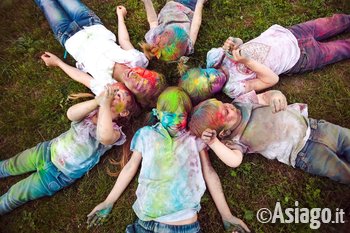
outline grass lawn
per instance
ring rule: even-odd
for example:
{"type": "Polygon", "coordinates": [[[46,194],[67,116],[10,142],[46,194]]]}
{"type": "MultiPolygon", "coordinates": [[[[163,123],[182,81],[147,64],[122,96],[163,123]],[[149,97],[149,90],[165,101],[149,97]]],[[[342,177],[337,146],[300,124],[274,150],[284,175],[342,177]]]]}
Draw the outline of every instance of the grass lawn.
{"type": "MultiPolygon", "coordinates": [[[[43,14],[32,0],[1,0],[0,5],[1,20],[0,25],[0,160],[8,158],[43,141],[52,139],[70,128],[65,114],[73,102],[66,101],[67,94],[88,91],[86,88],[70,79],[59,69],[47,68],[40,59],[40,55],[46,50],[63,57],[64,50],[55,39],[43,14]]],[[[350,222],[350,187],[336,183],[326,178],[317,177],[292,168],[275,161],[270,161],[258,155],[245,156],[242,165],[236,169],[228,168],[211,153],[213,165],[221,179],[225,195],[233,213],[244,220],[253,231],[260,232],[349,232],[350,222]],[[307,224],[296,223],[286,224],[262,224],[256,218],[257,211],[263,207],[274,209],[277,200],[285,208],[294,206],[296,200],[302,208],[330,208],[334,213],[337,208],[348,209],[345,224],[324,224],[316,231],[312,231],[307,224]]],[[[116,180],[106,174],[106,168],[115,169],[108,163],[108,158],[117,158],[121,153],[121,148],[115,148],[104,156],[99,164],[75,184],[51,197],[33,201],[0,218],[0,233],[36,232],[124,232],[125,227],[136,218],[131,207],[135,199],[137,179],[133,180],[121,198],[116,204],[107,223],[96,228],[86,230],[86,216],[94,206],[105,198],[116,180]]],[[[350,5],[348,0],[292,0],[288,1],[276,0],[210,0],[204,9],[202,26],[190,64],[194,66],[205,66],[206,52],[211,48],[221,46],[228,36],[235,36],[247,41],[257,36],[273,24],[288,26],[319,17],[329,16],[337,12],[350,14],[350,5]]],[[[323,119],[350,128],[350,59],[327,67],[321,70],[302,75],[282,76],[276,88],[284,92],[290,102],[308,103],[310,118],[323,119]]],[[[117,22],[114,10],[116,5],[123,4],[128,10],[126,22],[133,45],[144,39],[148,26],[142,0],[85,0],[84,2],[100,16],[107,28],[117,33],[117,22]]],[[[203,232],[208,233],[224,232],[220,217],[208,192],[202,198],[202,207],[199,218],[203,232]]],[[[175,63],[151,62],[150,68],[163,72],[166,76],[169,84],[176,84],[178,79],[175,63]]],[[[4,193],[14,184],[28,175],[5,178],[0,180],[0,195],[4,193]]],[[[158,11],[165,4],[166,0],[153,0],[155,6],[158,11]]],[[[72,65],[76,64],[69,55],[66,61],[72,65]]],[[[141,119],[133,125],[139,126],[143,123],[141,119]]],[[[349,33],[338,38],[350,37],[349,33]]],[[[228,100],[222,94],[218,98],[228,100]]]]}

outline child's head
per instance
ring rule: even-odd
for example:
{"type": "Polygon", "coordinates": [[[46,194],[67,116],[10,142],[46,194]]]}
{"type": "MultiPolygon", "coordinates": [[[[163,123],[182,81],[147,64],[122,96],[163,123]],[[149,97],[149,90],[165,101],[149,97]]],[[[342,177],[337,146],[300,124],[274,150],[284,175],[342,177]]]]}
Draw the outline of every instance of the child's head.
{"type": "Polygon", "coordinates": [[[192,108],[191,100],[184,90],[178,87],[168,87],[161,93],[159,97],[157,102],[156,113],[157,117],[163,126],[163,127],[167,129],[169,133],[173,136],[178,132],[186,128],[187,124],[187,117],[190,112],[192,108]]]}
{"type": "Polygon", "coordinates": [[[150,106],[154,106],[157,98],[166,85],[165,77],[161,74],[141,67],[131,68],[124,66],[124,68],[119,70],[115,72],[117,76],[116,79],[124,83],[127,88],[136,96],[137,100],[143,107],[150,106]]]}
{"type": "Polygon", "coordinates": [[[226,130],[231,130],[235,128],[239,124],[241,120],[241,112],[231,104],[221,102],[216,99],[212,98],[204,101],[199,104],[193,108],[191,115],[189,124],[189,128],[192,133],[198,137],[201,137],[202,133],[208,128],[215,130],[220,135],[226,130]]]}
{"type": "Polygon", "coordinates": [[[180,78],[179,85],[182,88],[189,94],[193,102],[193,103],[197,103],[206,99],[210,97],[221,90],[224,85],[226,81],[226,77],[225,73],[219,70],[212,68],[203,69],[201,68],[193,68],[189,70],[180,78]]]}
{"type": "Polygon", "coordinates": [[[141,43],[141,46],[145,54],[148,59],[156,58],[165,61],[173,61],[177,60],[182,56],[186,54],[188,47],[188,35],[186,31],[182,28],[178,26],[175,25],[171,26],[167,26],[162,33],[158,35],[154,44],[141,43]]]}
{"type": "Polygon", "coordinates": [[[124,117],[129,118],[134,115],[136,115],[139,111],[139,107],[131,91],[122,83],[119,82],[112,85],[115,91],[115,95],[113,100],[111,106],[112,113],[114,117],[124,117]]]}

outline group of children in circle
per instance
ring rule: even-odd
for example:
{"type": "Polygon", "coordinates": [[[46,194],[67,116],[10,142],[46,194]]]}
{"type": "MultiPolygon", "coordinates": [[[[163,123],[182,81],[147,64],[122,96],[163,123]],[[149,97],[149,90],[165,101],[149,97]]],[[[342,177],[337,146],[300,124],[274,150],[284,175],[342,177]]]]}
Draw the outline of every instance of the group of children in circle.
{"type": "Polygon", "coordinates": [[[34,0],[44,13],[58,41],[77,62],[75,67],[68,65],[49,51],[40,56],[47,66],[59,67],[70,77],[86,86],[97,96],[93,99],[76,104],[68,109],[67,116],[72,122],[70,129],[51,141],[43,142],[6,160],[0,161],[0,177],[4,177],[33,172],[29,177],[18,182],[0,197],[0,214],[5,214],[31,200],[52,195],[84,175],[98,163],[102,155],[114,145],[122,145],[127,140],[121,126],[139,114],[141,107],[157,106],[152,111],[153,125],[142,127],[133,136],[129,152],[122,154],[125,163],[112,190],[106,200],[96,206],[88,216],[89,226],[101,223],[111,211],[113,206],[135,175],[141,164],[136,194],[137,198],[133,206],[138,219],[126,228],[127,232],[201,232],[197,216],[200,209],[200,200],[207,186],[221,215],[226,231],[250,232],[245,223],[232,215],[223,193],[219,177],[211,166],[207,151],[209,147],[229,167],[239,167],[245,153],[256,153],[317,175],[326,176],[341,183],[350,184],[350,130],[325,121],[308,118],[306,104],[287,105],[286,97],[279,91],[271,90],[256,95],[256,91],[261,91],[274,85],[279,81],[279,74],[292,74],[315,70],[329,64],[350,58],[350,39],[322,42],[331,37],[350,30],[350,15],[339,14],[306,22],[287,28],[274,24],[258,37],[246,43],[238,38],[229,37],[222,47],[211,49],[207,55],[207,67],[183,70],[178,87],[166,87],[166,76],[147,68],[149,59],[158,59],[164,61],[177,61],[193,53],[202,18],[202,10],[206,0],[179,0],[167,2],[157,17],[151,0],[143,0],[150,28],[145,37],[146,43],[141,44],[143,52],[136,50],[132,44],[124,21],[127,13],[125,7],[119,5],[115,10],[118,18],[118,46],[114,34],[104,27],[99,17],[79,0],[34,0]],[[234,99],[234,103],[223,103],[210,97],[221,91],[234,99]]]}

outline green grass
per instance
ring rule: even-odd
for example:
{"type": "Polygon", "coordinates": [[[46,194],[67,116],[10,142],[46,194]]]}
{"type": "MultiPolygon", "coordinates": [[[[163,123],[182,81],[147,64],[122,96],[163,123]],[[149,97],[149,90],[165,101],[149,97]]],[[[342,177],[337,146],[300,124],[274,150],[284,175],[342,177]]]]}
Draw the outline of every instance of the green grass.
{"type": "MultiPolygon", "coordinates": [[[[65,115],[67,108],[74,103],[65,101],[69,93],[87,91],[87,89],[71,80],[60,70],[46,67],[40,60],[40,54],[45,51],[50,51],[62,57],[64,51],[54,37],[43,15],[33,1],[15,0],[2,0],[0,4],[1,19],[0,27],[0,159],[6,159],[25,149],[33,146],[42,141],[52,139],[69,128],[69,123],[65,115]]],[[[307,224],[263,224],[258,222],[255,216],[258,209],[265,207],[273,209],[278,200],[283,207],[294,207],[295,201],[299,201],[299,206],[309,208],[315,207],[336,209],[350,207],[350,188],[327,179],[313,176],[275,161],[269,161],[258,155],[245,156],[243,164],[237,169],[228,168],[211,153],[213,165],[220,177],[227,200],[233,213],[244,220],[255,232],[348,232],[350,217],[346,216],[347,224],[324,224],[318,231],[312,231],[307,224]]],[[[61,191],[52,197],[43,198],[29,203],[0,218],[0,232],[12,233],[27,232],[124,232],[125,227],[134,220],[135,216],[131,208],[134,198],[138,180],[134,180],[116,204],[107,223],[100,227],[86,230],[86,216],[94,206],[105,198],[116,180],[106,174],[106,167],[114,168],[108,162],[108,158],[118,157],[122,151],[119,147],[106,154],[99,164],[85,176],[70,187],[61,191]]],[[[288,26],[318,17],[328,16],[336,12],[350,13],[350,6],[347,0],[314,1],[300,0],[287,1],[277,0],[211,0],[205,7],[202,25],[196,45],[196,52],[189,63],[194,66],[204,66],[206,53],[211,47],[219,47],[228,36],[237,36],[246,41],[255,37],[274,23],[288,26]]],[[[276,87],[284,92],[290,102],[308,102],[310,117],[327,120],[345,127],[350,128],[350,61],[344,61],[315,72],[287,77],[282,75],[280,83],[276,87]]],[[[126,22],[134,45],[142,40],[148,28],[142,2],[138,0],[111,1],[87,0],[83,1],[100,16],[107,27],[117,33],[117,24],[114,8],[116,4],[124,4],[129,11],[126,22]]],[[[210,196],[207,192],[202,199],[202,207],[199,218],[203,232],[214,233],[223,231],[220,217],[210,196]]],[[[151,62],[151,68],[165,73],[170,84],[176,84],[178,79],[176,64],[168,64],[157,62],[151,62]]],[[[0,194],[5,193],[8,188],[27,175],[2,179],[0,183],[0,194]]],[[[157,11],[162,8],[166,1],[154,0],[157,11]]],[[[66,61],[73,65],[72,57],[66,61]]],[[[219,98],[227,100],[222,94],[219,98]]]]}

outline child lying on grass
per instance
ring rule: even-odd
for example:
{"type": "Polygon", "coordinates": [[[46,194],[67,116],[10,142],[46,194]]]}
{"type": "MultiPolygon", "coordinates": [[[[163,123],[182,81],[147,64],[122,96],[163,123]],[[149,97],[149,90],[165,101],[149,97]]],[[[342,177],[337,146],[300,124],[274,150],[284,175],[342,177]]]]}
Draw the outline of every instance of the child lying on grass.
{"type": "Polygon", "coordinates": [[[244,153],[259,153],[269,159],[275,159],[290,166],[298,168],[315,175],[326,176],[341,183],[350,184],[350,130],[323,120],[317,120],[307,117],[307,106],[303,104],[296,104],[288,105],[285,96],[279,91],[268,91],[258,95],[253,91],[234,99],[234,103],[223,103],[215,99],[206,100],[194,107],[189,124],[190,131],[203,139],[222,161],[229,166],[236,167],[240,165],[244,153]]]}

